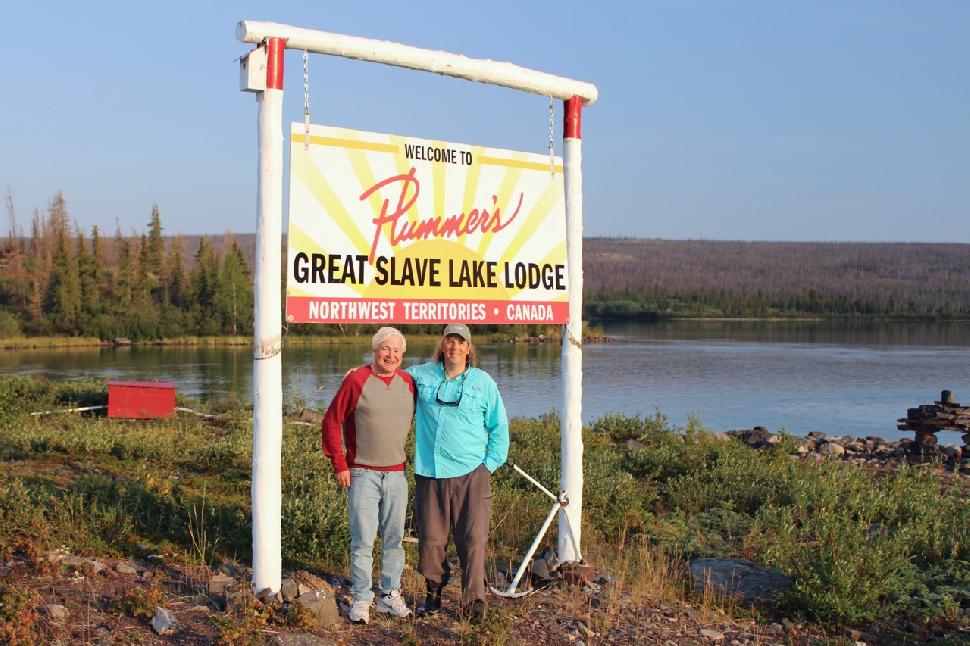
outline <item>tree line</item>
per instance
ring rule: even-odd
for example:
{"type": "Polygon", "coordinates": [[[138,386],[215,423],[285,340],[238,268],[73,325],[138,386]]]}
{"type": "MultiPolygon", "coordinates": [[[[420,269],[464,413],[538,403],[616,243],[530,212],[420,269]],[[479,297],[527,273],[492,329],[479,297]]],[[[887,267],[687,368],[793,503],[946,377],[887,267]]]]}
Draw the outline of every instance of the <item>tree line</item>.
{"type": "MultiPolygon", "coordinates": [[[[731,317],[792,317],[799,316],[970,319],[970,245],[917,243],[815,243],[651,240],[616,238],[584,239],[584,318],[591,320],[650,320],[688,316],[731,317]]],[[[0,337],[19,335],[64,335],[140,339],[251,334],[253,321],[252,263],[255,251],[254,234],[214,236],[164,236],[159,206],[153,205],[146,230],[124,235],[119,224],[107,239],[96,225],[87,233],[71,223],[64,195],[56,193],[44,212],[34,211],[28,236],[20,234],[13,201],[9,188],[4,196],[11,229],[0,247],[0,337]]],[[[325,335],[366,333],[372,326],[296,325],[288,333],[325,335]]],[[[407,326],[410,333],[436,332],[440,326],[407,326]]],[[[537,332],[530,326],[517,326],[515,334],[537,332]]]]}
{"type": "Polygon", "coordinates": [[[18,235],[14,204],[8,188],[5,198],[11,225],[7,240],[0,247],[0,337],[19,334],[88,336],[102,338],[158,339],[191,335],[251,334],[253,319],[252,274],[243,252],[231,234],[224,237],[220,248],[216,248],[207,237],[200,238],[193,255],[186,259],[181,236],[165,238],[158,206],[153,206],[146,231],[126,237],[118,224],[112,238],[105,239],[96,225],[87,233],[70,222],[66,201],[61,193],[54,194],[44,214],[34,210],[29,237],[18,235]]]}
{"type": "Polygon", "coordinates": [[[726,241],[689,240],[681,241],[610,238],[584,239],[584,292],[587,317],[598,319],[652,319],[689,316],[730,317],[795,317],[800,316],[910,318],[947,320],[970,318],[970,244],[948,243],[826,243],[726,241]]]}

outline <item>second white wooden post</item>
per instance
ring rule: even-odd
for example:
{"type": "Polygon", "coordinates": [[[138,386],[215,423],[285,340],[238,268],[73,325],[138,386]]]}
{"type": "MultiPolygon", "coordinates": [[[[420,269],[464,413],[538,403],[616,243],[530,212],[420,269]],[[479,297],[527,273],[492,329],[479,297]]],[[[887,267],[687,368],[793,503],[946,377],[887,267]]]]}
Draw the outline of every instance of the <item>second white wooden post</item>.
{"type": "Polygon", "coordinates": [[[582,338],[583,282],[582,251],[583,235],[581,149],[581,114],[583,102],[579,96],[564,101],[564,168],[569,296],[569,321],[564,330],[562,346],[563,401],[563,417],[561,421],[561,489],[566,493],[567,503],[559,512],[558,555],[561,562],[574,562],[582,560],[581,549],[581,538],[583,474],[582,405],[582,338]]]}
{"type": "Polygon", "coordinates": [[[255,286],[254,325],[252,498],[253,544],[253,573],[252,586],[255,592],[267,589],[277,593],[281,586],[281,472],[282,420],[281,295],[280,291],[283,169],[283,66],[285,42],[282,38],[266,38],[266,88],[258,94],[258,219],[254,282],[255,286]]]}

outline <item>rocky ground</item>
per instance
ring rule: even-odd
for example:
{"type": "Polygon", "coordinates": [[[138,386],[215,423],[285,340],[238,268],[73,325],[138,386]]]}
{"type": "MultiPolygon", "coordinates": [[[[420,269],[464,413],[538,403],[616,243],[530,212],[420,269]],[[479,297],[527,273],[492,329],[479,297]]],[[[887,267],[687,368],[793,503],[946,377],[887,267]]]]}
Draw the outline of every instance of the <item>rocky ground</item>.
{"type": "MultiPolygon", "coordinates": [[[[959,479],[966,489],[970,491],[970,449],[966,446],[940,446],[936,444],[919,445],[907,437],[894,442],[874,436],[855,438],[851,436],[836,436],[818,432],[813,432],[804,437],[793,437],[787,438],[793,444],[792,457],[818,463],[828,459],[839,460],[866,468],[878,470],[893,470],[903,465],[935,469],[944,480],[959,479]]],[[[766,449],[780,444],[786,439],[759,426],[752,429],[733,430],[721,435],[726,438],[736,437],[752,449],[766,449]]],[[[969,433],[963,437],[965,441],[970,437],[969,433]]]]}
{"type": "MultiPolygon", "coordinates": [[[[34,612],[23,617],[32,627],[22,633],[23,643],[77,644],[209,644],[221,638],[229,643],[312,644],[504,644],[759,644],[859,643],[867,637],[859,633],[833,635],[784,619],[756,622],[741,611],[729,615],[701,604],[627,595],[609,575],[590,570],[589,581],[569,584],[561,580],[518,600],[491,596],[485,622],[474,626],[457,614],[457,584],[447,587],[442,612],[432,617],[399,619],[373,612],[370,625],[354,625],[345,620],[349,589],[341,576],[316,576],[305,572],[289,573],[279,597],[256,600],[248,593],[250,573],[243,567],[228,565],[212,568],[170,563],[162,555],[135,561],[84,558],[58,550],[30,558],[20,554],[3,566],[4,581],[27,585],[33,592],[34,612]]],[[[418,600],[421,578],[409,569],[405,577],[405,594],[413,602],[418,600]]]]}

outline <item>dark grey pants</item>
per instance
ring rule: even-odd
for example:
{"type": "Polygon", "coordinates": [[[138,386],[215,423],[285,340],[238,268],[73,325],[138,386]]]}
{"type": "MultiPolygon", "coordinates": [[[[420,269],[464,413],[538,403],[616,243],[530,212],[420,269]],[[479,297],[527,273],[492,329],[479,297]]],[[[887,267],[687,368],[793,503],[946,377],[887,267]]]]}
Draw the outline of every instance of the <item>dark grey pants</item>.
{"type": "Polygon", "coordinates": [[[462,571],[462,605],[467,606],[477,600],[486,601],[485,552],[488,538],[491,506],[490,473],[483,464],[470,473],[460,477],[437,479],[415,475],[415,489],[419,544],[419,559],[418,570],[426,579],[430,588],[442,588],[450,579],[450,569],[447,559],[448,530],[452,532],[462,571]]]}

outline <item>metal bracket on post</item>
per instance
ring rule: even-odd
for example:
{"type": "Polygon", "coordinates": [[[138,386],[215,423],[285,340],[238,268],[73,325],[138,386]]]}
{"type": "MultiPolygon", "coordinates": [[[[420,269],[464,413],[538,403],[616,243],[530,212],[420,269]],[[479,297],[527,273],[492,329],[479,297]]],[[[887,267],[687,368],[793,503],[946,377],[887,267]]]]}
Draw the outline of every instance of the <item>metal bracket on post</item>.
{"type": "Polygon", "coordinates": [[[240,66],[240,90],[247,92],[263,92],[266,88],[266,77],[267,55],[265,46],[261,45],[239,58],[240,66]]]}

